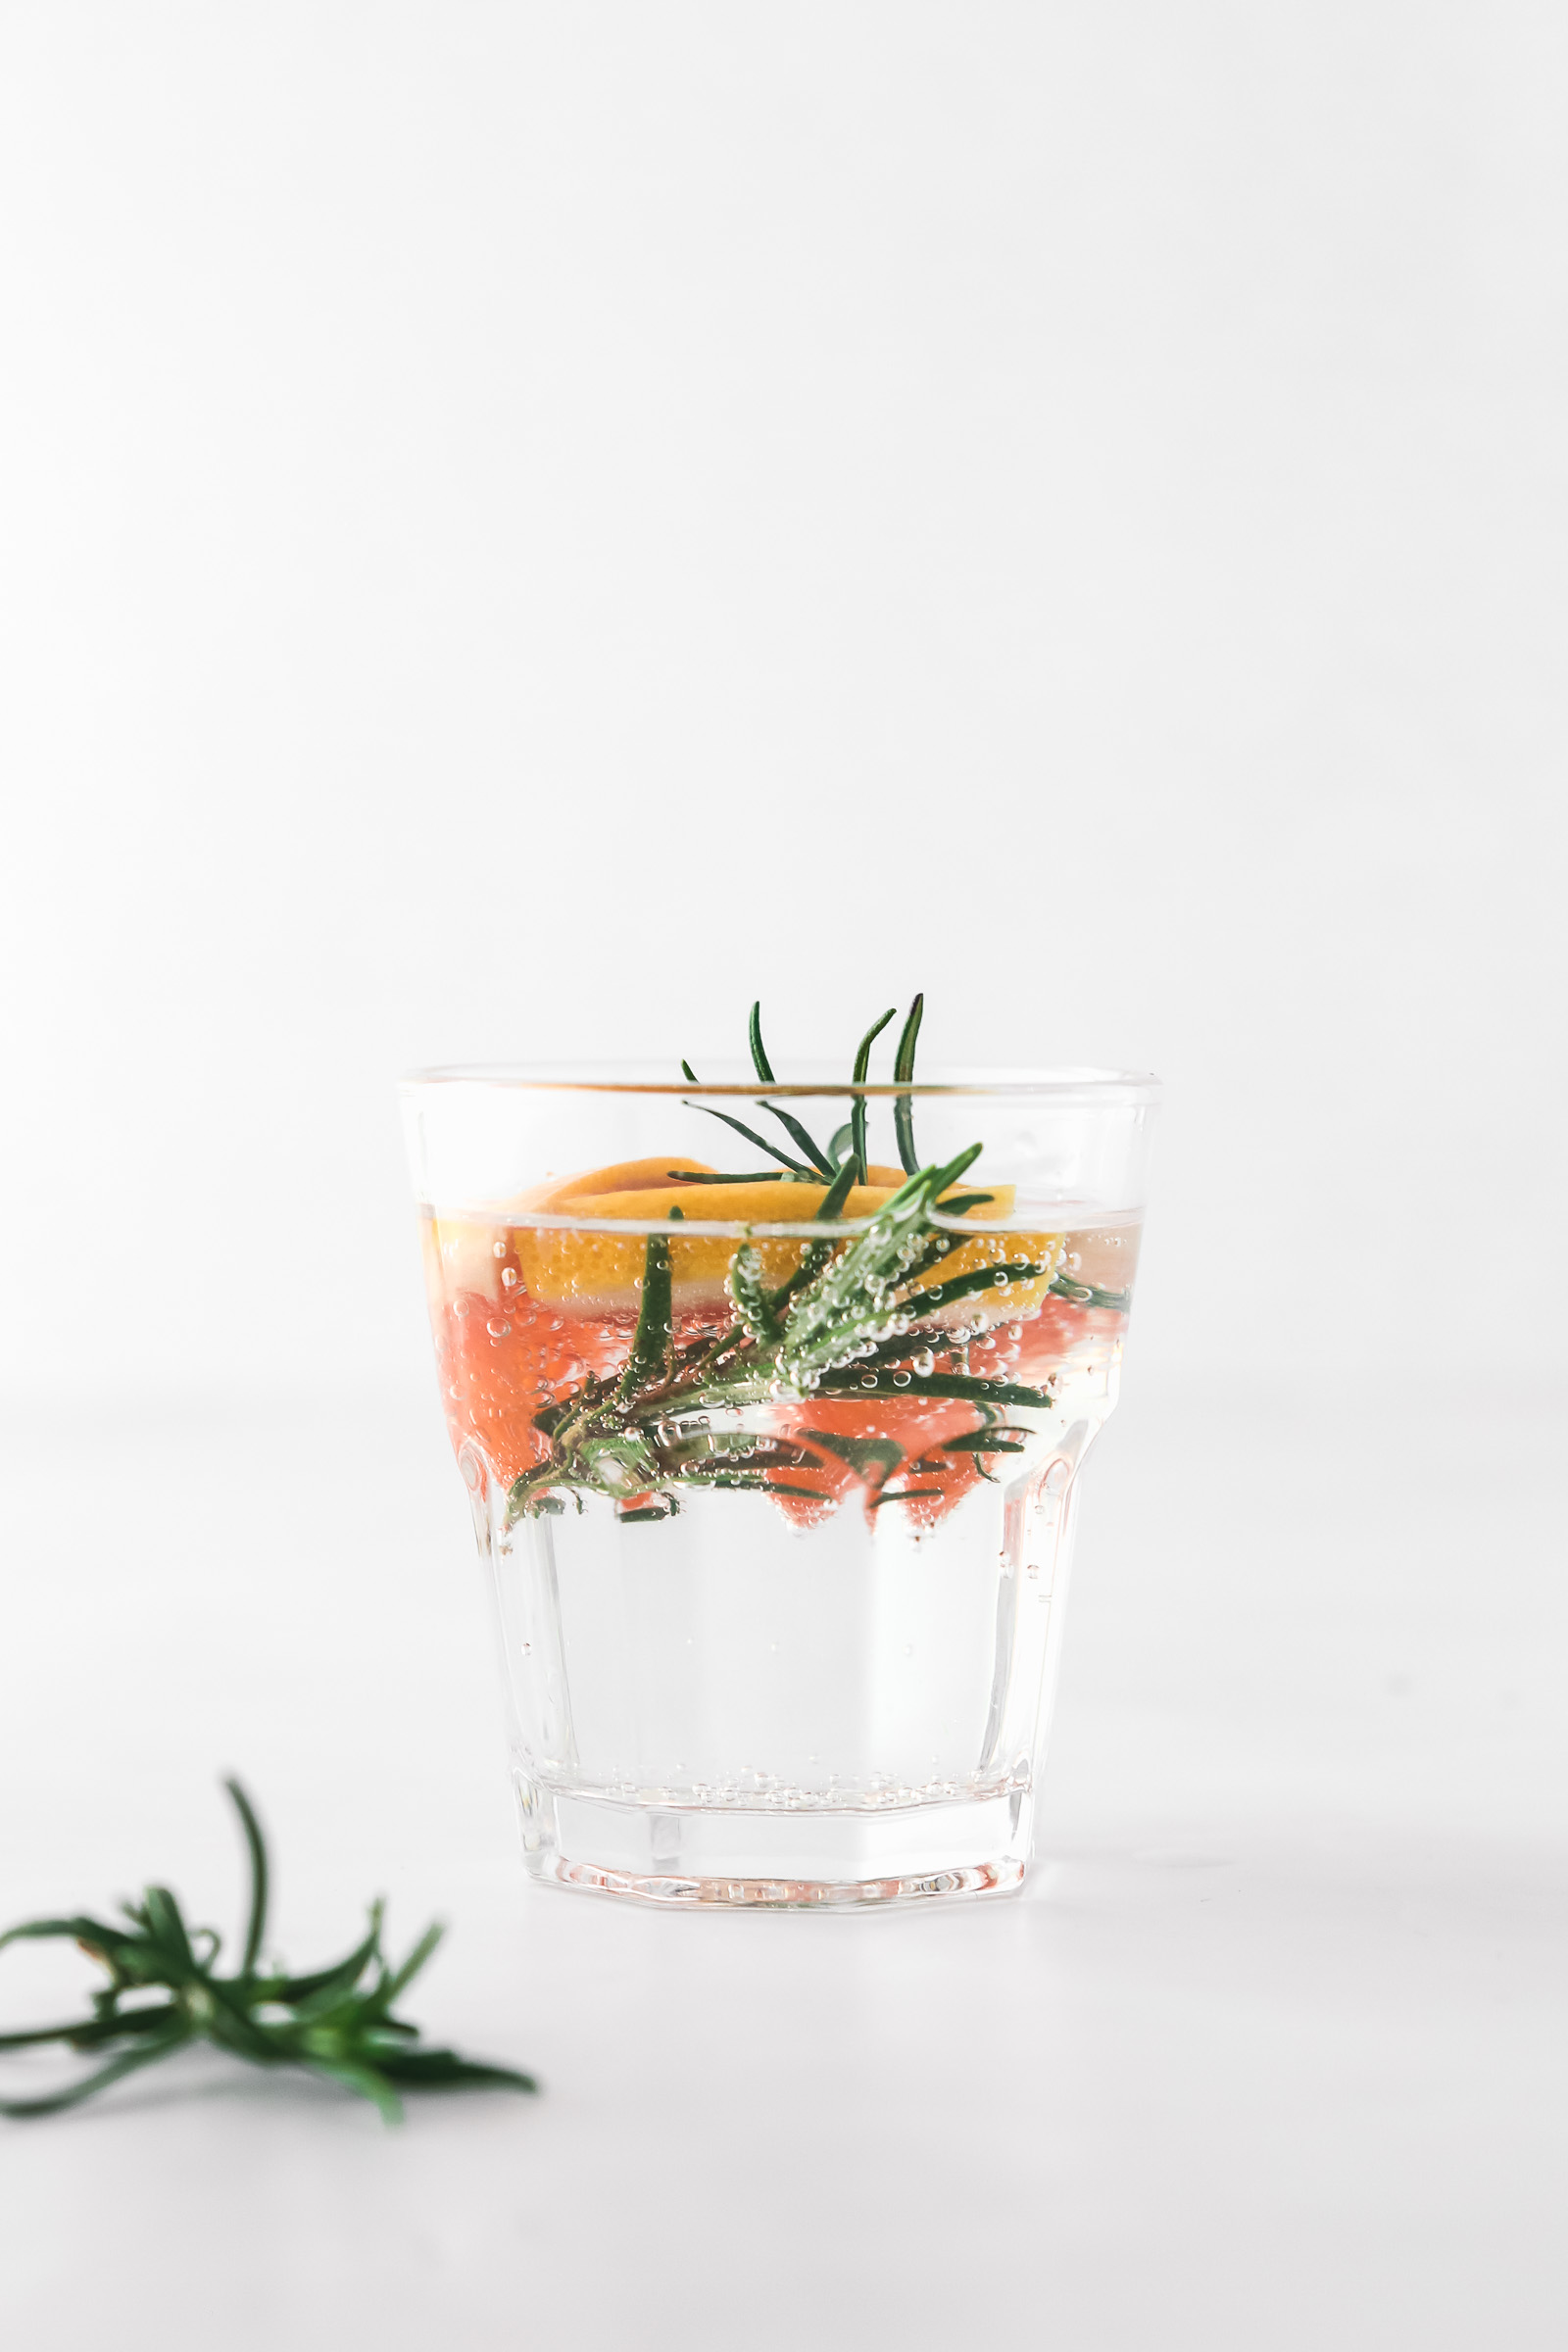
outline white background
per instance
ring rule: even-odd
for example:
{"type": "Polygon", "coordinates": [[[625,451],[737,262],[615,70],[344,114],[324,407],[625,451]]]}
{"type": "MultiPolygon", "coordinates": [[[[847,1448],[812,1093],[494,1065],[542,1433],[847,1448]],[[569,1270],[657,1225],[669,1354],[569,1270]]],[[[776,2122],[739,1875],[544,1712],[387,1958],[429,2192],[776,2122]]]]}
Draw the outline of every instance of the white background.
{"type": "Polygon", "coordinates": [[[1172,1087],[1139,1347],[1149,1367],[1337,1365],[1353,1292],[1391,1368],[1427,1367],[1451,1335],[1453,1281],[1470,1261],[1509,1292],[1509,1363],[1561,1363],[1561,907],[1568,148],[1561,136],[1568,32],[1550,6],[13,6],[0,52],[5,456],[7,1211],[5,1378],[29,1390],[417,1378],[418,1313],[390,1085],[427,1060],[730,1051],[759,992],[778,1048],[844,1058],[871,1013],[924,986],[932,1058],[1098,1060],[1158,1069],[1172,1087]]]}
{"type": "Polygon", "coordinates": [[[390,2341],[512,2342],[530,2308],[567,2344],[798,2343],[781,2263],[822,2337],[1039,2340],[1078,2348],[1559,2345],[1564,2091],[1551,2057],[1565,1843],[1554,1452],[1562,1315],[1568,30],[1560,8],[1501,4],[833,5],[14,5],[0,11],[4,1207],[0,1386],[13,1404],[0,1734],[1,1911],[74,1905],[160,1869],[216,1911],[231,1880],[209,1776],[243,1762],[284,1842],[294,1947],[323,1949],[377,1882],[459,1918],[432,2022],[550,2075],[538,2108],[420,2120],[393,2154],[320,2102],[143,2101],[16,2142],[7,2293],[31,2341],[73,2351],[155,2296],[167,2343],[322,2344],[358,2315],[390,2341]],[[663,1922],[524,1896],[516,1882],[460,1495],[439,1436],[391,1090],[400,1068],[441,1059],[731,1053],[758,992],[777,1049],[845,1059],[869,1014],[923,986],[932,1058],[1096,1060],[1160,1070],[1170,1087],[1125,1409],[1094,1477],[1043,1874],[1026,1903],[929,1923],[663,1922]]]}

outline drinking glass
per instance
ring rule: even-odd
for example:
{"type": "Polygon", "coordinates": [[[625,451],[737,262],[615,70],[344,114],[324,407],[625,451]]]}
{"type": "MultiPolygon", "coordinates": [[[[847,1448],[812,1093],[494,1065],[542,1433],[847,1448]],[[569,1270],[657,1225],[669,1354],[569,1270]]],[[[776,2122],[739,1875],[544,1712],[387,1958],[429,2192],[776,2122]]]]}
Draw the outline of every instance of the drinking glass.
{"type": "Polygon", "coordinates": [[[681,1086],[640,1068],[422,1071],[401,1088],[442,1398],[493,1592],[525,1866],[539,1880],[674,1904],[859,1905],[1008,1890],[1025,1876],[1057,1667],[1080,1469],[1114,1404],[1140,1240],[1154,1081],[1097,1069],[953,1071],[906,1084],[831,1083],[804,1070],[760,1084],[738,1067],[681,1086]]]}

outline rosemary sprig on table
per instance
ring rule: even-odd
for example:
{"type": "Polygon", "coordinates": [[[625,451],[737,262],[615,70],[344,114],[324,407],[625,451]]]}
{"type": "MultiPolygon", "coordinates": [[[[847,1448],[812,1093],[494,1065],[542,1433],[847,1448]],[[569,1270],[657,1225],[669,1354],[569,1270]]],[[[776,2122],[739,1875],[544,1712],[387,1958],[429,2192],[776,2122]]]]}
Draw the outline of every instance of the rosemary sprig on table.
{"type": "Polygon", "coordinates": [[[0,2036],[0,2051],[59,2042],[75,2052],[107,2055],[106,2062],[52,2095],[0,2102],[0,2114],[20,2118],[58,2112],[194,2042],[206,2041],[261,2066],[293,2066],[329,2080],[374,2103],[389,2123],[401,2119],[400,2090],[413,2088],[501,2087],[531,2092],[538,2084],[526,2074],[463,2058],[450,2049],[420,2045],[418,2029],[392,2014],[393,2004],[432,1955],[444,1930],[432,1923],[400,1967],[391,1968],[381,1950],[382,1902],[371,1905],[368,1935],[341,1962],[297,1977],[261,1961],[268,1910],[270,1874],[265,1840],[254,1810],[237,1780],[224,1784],[238,1815],[250,1861],[250,1910],[239,1969],[226,1977],[216,1972],[220,1939],[215,1930],[188,1927],[172,1892],[148,1886],[139,1904],[122,1905],[126,1926],[82,1915],[31,1921],[0,1935],[0,1946],[24,1939],[71,1939],[109,1972],[109,1984],[94,1994],[89,2018],[0,2036]]]}

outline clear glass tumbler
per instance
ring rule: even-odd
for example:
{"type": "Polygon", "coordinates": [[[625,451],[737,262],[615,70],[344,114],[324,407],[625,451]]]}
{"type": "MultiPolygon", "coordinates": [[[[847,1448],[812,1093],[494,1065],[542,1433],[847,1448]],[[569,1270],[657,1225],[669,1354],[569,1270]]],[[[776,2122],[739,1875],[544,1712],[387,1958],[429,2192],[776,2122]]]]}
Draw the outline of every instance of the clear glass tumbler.
{"type": "Polygon", "coordinates": [[[961,1072],[904,1085],[725,1075],[677,1086],[643,1071],[474,1068],[421,1072],[402,1087],[443,1402],[493,1586],[526,1867],[539,1879],[667,1902],[820,1906],[1004,1890],[1024,1877],[1059,1646],[1079,1467],[1113,1405],[1139,1245],[1154,1081],[1094,1070],[961,1072]]]}

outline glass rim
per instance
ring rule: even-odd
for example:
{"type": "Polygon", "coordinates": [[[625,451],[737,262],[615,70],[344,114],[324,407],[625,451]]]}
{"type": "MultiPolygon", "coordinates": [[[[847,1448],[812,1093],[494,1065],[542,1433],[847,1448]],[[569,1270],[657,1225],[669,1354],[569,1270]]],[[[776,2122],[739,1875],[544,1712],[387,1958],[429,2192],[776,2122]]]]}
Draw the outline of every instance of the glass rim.
{"type": "Polygon", "coordinates": [[[702,1081],[670,1080],[660,1074],[667,1065],[478,1063],[432,1066],[403,1073],[397,1084],[402,1095],[437,1088],[481,1087],[532,1095],[584,1095],[763,1100],[807,1097],[843,1100],[1008,1098],[1052,1104],[1135,1108],[1156,1106],[1162,1095],[1161,1081],[1152,1073],[1070,1065],[1054,1068],[962,1068],[946,1075],[907,1080],[793,1077],[763,1081],[755,1076],[702,1081]]]}

